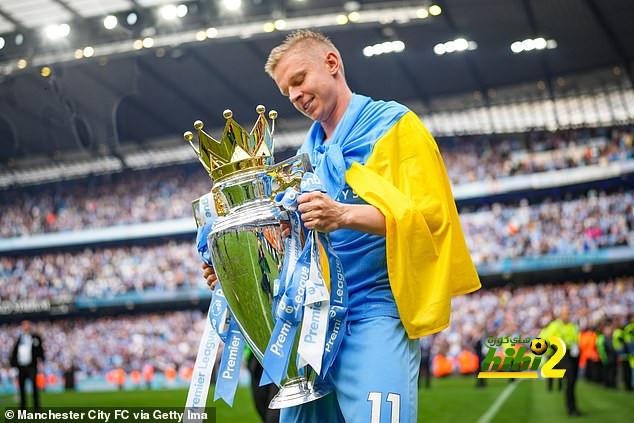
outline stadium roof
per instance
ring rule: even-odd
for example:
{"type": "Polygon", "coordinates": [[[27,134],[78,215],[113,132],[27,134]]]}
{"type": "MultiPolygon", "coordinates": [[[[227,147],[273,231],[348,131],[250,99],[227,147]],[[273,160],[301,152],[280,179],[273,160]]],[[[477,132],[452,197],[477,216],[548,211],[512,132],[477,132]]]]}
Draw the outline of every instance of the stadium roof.
{"type": "Polygon", "coordinates": [[[147,140],[167,137],[181,143],[181,135],[198,117],[213,128],[223,125],[222,110],[231,107],[237,120],[247,126],[255,120],[255,104],[263,104],[280,112],[282,126],[292,127],[298,115],[262,70],[268,52],[293,27],[316,26],[332,38],[344,57],[347,76],[352,90],[383,99],[396,99],[423,110],[438,108],[436,99],[462,94],[483,105],[502,100],[494,94],[517,84],[530,84],[536,97],[569,92],[578,93],[586,82],[570,83],[572,75],[608,69],[590,77],[590,85],[631,84],[634,53],[634,3],[630,0],[449,0],[433,2],[338,1],[330,0],[242,0],[242,7],[236,13],[223,8],[224,1],[188,1],[175,3],[159,0],[1,0],[0,9],[0,106],[0,166],[12,159],[37,156],[60,160],[70,151],[98,155],[114,155],[128,144],[142,147],[147,140]],[[183,18],[166,17],[164,7],[167,3],[188,6],[183,18]],[[104,29],[103,18],[110,13],[117,17],[119,25],[111,31],[104,29]],[[366,52],[375,53],[391,49],[404,51],[367,56],[363,48],[396,41],[366,52]],[[539,40],[515,46],[531,50],[515,54],[511,49],[512,42],[539,40]],[[134,25],[126,22],[131,11],[137,16],[134,25]],[[441,14],[435,15],[432,4],[440,6],[441,14]],[[549,48],[535,49],[546,41],[549,48]],[[465,52],[445,52],[465,47],[465,52]],[[460,43],[444,44],[460,38],[460,43]],[[67,24],[67,28],[49,26],[67,24]]]}

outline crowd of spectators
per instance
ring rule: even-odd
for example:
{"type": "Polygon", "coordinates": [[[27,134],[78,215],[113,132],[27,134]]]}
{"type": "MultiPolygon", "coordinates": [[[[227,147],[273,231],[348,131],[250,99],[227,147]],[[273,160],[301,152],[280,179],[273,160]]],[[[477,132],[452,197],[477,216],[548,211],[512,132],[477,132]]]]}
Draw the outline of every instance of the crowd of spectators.
{"type": "Polygon", "coordinates": [[[507,135],[463,136],[439,141],[439,147],[453,186],[471,182],[493,180],[511,176],[592,165],[605,164],[615,161],[630,159],[634,157],[632,128],[581,129],[560,131],[555,133],[531,132],[511,136],[507,135]]]}
{"type": "Polygon", "coordinates": [[[622,321],[634,312],[634,277],[627,276],[599,282],[589,281],[577,283],[549,284],[532,285],[513,288],[509,286],[477,291],[472,294],[457,297],[452,300],[452,311],[450,327],[434,336],[434,351],[454,357],[462,351],[472,349],[475,339],[504,336],[537,337],[542,329],[557,317],[558,305],[567,305],[570,310],[571,320],[582,330],[596,330],[606,318],[622,321]]]}
{"type": "MultiPolygon", "coordinates": [[[[524,201],[515,206],[496,204],[460,214],[468,248],[476,265],[491,263],[510,258],[567,255],[596,251],[603,248],[634,244],[634,191],[608,194],[591,192],[580,198],[557,202],[547,202],[531,205],[524,201]]],[[[36,256],[0,257],[0,297],[4,301],[18,301],[28,299],[50,299],[80,296],[102,298],[132,292],[162,291],[166,292],[199,286],[203,283],[200,275],[198,258],[193,241],[173,241],[155,245],[87,249],[79,252],[52,253],[36,256]]]]}
{"type": "Polygon", "coordinates": [[[87,249],[80,252],[55,253],[36,256],[8,257],[0,257],[0,297],[4,301],[16,301],[28,299],[46,299],[50,300],[81,295],[89,297],[102,298],[132,292],[162,291],[167,292],[195,286],[203,282],[199,269],[199,261],[193,242],[171,241],[164,244],[148,246],[131,246],[112,248],[87,249]]]}
{"type": "Polygon", "coordinates": [[[548,201],[531,205],[523,199],[518,206],[506,206],[498,203],[480,208],[474,212],[462,212],[460,218],[471,255],[476,264],[492,262],[507,258],[530,257],[549,255],[571,255],[595,251],[602,248],[626,245],[634,245],[634,192],[630,191],[609,194],[590,191],[583,197],[565,201],[548,201]]]}
{"type": "MultiPolygon", "coordinates": [[[[86,179],[0,192],[0,237],[4,238],[67,230],[79,230],[123,224],[191,217],[191,201],[207,192],[211,184],[208,177],[198,164],[138,171],[128,171],[118,174],[95,176],[86,179]]],[[[631,130],[627,128],[581,129],[554,133],[536,132],[514,135],[494,135],[455,137],[437,140],[453,185],[504,178],[510,176],[631,159],[634,155],[631,130]]]]}
{"type": "MultiPolygon", "coordinates": [[[[45,372],[59,374],[71,364],[86,376],[102,376],[111,369],[121,368],[127,372],[138,370],[149,364],[159,371],[193,366],[206,315],[198,311],[179,311],[132,316],[108,317],[35,323],[36,331],[42,335],[46,354],[45,372]]],[[[433,336],[432,353],[455,357],[463,350],[472,350],[475,337],[515,335],[534,337],[556,316],[556,303],[569,305],[573,320],[581,329],[594,328],[603,318],[622,319],[634,311],[634,277],[620,277],[608,281],[533,285],[514,288],[509,286],[479,291],[453,299],[451,324],[449,328],[433,336]]],[[[0,377],[8,377],[10,370],[8,366],[10,350],[20,330],[19,324],[0,325],[0,377]]]]}
{"type": "MultiPolygon", "coordinates": [[[[199,342],[204,326],[204,315],[199,311],[177,311],[133,316],[90,318],[34,323],[35,331],[42,336],[45,350],[45,366],[40,371],[60,374],[71,365],[87,376],[98,376],[113,368],[122,368],[127,371],[134,370],[142,370],[144,365],[149,364],[160,370],[171,368],[177,369],[184,365],[193,366],[199,342]]],[[[9,355],[20,330],[20,324],[1,325],[0,336],[0,370],[8,371],[9,355]]]]}
{"type": "Polygon", "coordinates": [[[156,221],[193,216],[191,202],[211,189],[211,180],[200,166],[182,166],[97,176],[75,181],[68,181],[12,191],[0,192],[0,237],[4,238],[50,232],[79,230],[116,225],[156,221]]]}

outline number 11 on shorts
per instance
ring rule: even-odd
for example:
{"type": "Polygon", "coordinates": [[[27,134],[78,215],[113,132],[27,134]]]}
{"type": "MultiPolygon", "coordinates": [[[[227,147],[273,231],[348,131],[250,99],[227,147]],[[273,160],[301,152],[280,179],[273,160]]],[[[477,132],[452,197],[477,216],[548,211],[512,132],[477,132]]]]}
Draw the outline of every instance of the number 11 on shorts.
{"type": "MultiPolygon", "coordinates": [[[[382,392],[370,392],[368,396],[368,400],[371,404],[371,423],[381,423],[381,414],[382,392]]],[[[386,401],[390,403],[391,407],[391,416],[390,423],[400,423],[400,394],[392,393],[387,393],[386,401]]]]}

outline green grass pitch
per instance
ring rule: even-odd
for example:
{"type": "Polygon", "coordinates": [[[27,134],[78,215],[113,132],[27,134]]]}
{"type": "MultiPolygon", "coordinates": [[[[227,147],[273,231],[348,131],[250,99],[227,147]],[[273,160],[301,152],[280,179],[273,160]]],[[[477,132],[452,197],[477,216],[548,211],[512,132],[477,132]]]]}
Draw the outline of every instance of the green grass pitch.
{"type": "MultiPolygon", "coordinates": [[[[568,418],[565,412],[563,391],[547,392],[545,380],[523,380],[488,422],[532,423],[541,421],[556,422],[597,422],[606,423],[629,422],[634,414],[634,394],[619,390],[611,390],[581,381],[577,384],[577,399],[579,408],[585,414],[579,418],[568,418]]],[[[496,399],[509,384],[508,380],[489,380],[485,389],[475,389],[473,377],[454,377],[432,380],[431,390],[420,388],[419,393],[419,422],[477,422],[487,411],[496,399]]],[[[67,406],[88,407],[94,406],[109,407],[125,406],[146,407],[181,407],[185,404],[186,390],[161,390],[157,391],[139,390],[138,391],[87,393],[43,393],[42,402],[43,407],[67,406]]],[[[208,406],[217,406],[217,422],[259,422],[248,388],[239,388],[232,409],[221,401],[213,403],[213,393],[210,392],[208,406]]],[[[0,408],[16,406],[14,396],[0,396],[0,408]]]]}

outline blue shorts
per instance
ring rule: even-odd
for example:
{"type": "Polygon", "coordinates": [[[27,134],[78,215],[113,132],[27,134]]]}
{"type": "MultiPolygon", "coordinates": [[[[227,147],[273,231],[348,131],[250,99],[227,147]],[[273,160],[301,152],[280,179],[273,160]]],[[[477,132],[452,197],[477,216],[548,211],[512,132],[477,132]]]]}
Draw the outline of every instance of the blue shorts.
{"type": "Polygon", "coordinates": [[[408,338],[400,319],[392,317],[382,316],[366,318],[349,323],[336,359],[326,378],[326,383],[332,387],[333,392],[318,400],[299,406],[281,409],[280,423],[332,423],[336,422],[357,423],[370,423],[417,422],[418,378],[420,360],[420,352],[419,341],[408,338]]]}

